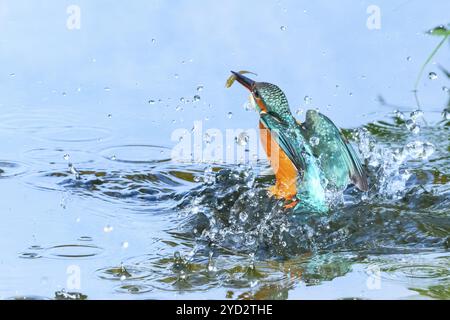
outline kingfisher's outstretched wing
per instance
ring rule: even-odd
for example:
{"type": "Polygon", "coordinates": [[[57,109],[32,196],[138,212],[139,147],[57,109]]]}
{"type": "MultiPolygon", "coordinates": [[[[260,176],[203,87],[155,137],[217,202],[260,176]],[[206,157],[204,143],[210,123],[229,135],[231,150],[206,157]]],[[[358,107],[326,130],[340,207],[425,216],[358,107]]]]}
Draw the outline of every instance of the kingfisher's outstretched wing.
{"type": "Polygon", "coordinates": [[[327,179],[338,188],[345,188],[350,182],[363,191],[368,191],[368,186],[367,175],[363,167],[359,158],[353,148],[341,132],[328,117],[314,110],[308,110],[306,114],[306,121],[300,126],[303,134],[310,143],[314,155],[320,159],[321,166],[327,179]]]}

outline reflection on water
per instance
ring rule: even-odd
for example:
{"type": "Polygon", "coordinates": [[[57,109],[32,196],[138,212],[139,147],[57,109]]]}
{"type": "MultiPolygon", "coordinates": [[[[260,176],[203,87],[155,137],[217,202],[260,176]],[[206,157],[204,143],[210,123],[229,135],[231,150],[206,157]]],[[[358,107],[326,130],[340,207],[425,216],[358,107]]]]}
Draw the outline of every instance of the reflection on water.
{"type": "Polygon", "coordinates": [[[4,161],[0,160],[0,179],[3,178],[8,178],[13,177],[24,174],[27,170],[27,166],[24,164],[14,161],[4,161]]]}

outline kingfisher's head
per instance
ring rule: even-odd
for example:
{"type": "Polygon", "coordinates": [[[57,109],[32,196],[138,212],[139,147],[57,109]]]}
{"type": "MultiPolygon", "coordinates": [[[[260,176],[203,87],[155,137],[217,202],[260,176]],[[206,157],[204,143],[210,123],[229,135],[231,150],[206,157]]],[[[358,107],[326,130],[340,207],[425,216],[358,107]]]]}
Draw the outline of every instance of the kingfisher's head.
{"type": "Polygon", "coordinates": [[[289,109],[289,105],[286,97],[282,90],[277,86],[273,84],[264,82],[257,82],[237,72],[231,71],[236,78],[239,83],[249,90],[260,114],[262,112],[270,113],[276,116],[281,119],[286,120],[290,119],[292,116],[289,109]]]}

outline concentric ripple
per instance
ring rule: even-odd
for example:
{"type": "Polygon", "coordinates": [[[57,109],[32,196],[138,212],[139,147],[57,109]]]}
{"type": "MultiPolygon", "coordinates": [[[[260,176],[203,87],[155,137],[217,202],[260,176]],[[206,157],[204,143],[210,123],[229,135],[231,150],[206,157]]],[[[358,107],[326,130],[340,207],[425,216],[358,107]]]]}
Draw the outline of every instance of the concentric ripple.
{"type": "Polygon", "coordinates": [[[99,153],[105,158],[109,160],[125,163],[136,164],[152,164],[165,162],[170,161],[170,148],[160,146],[150,145],[135,145],[132,144],[128,145],[114,146],[103,149],[99,153]]]}
{"type": "Polygon", "coordinates": [[[58,127],[50,128],[37,132],[36,137],[43,140],[59,142],[82,142],[105,141],[106,139],[111,137],[111,133],[109,129],[94,127],[72,126],[64,126],[62,127],[58,127]]]}
{"type": "Polygon", "coordinates": [[[95,162],[96,155],[90,152],[83,150],[69,149],[53,148],[55,149],[40,148],[36,148],[24,152],[24,156],[32,161],[42,164],[63,164],[67,165],[69,162],[77,164],[86,164],[95,162]]]}
{"type": "Polygon", "coordinates": [[[43,255],[50,258],[73,259],[91,258],[100,255],[104,250],[103,248],[93,245],[69,244],[63,245],[58,245],[50,247],[46,249],[43,255]]]}

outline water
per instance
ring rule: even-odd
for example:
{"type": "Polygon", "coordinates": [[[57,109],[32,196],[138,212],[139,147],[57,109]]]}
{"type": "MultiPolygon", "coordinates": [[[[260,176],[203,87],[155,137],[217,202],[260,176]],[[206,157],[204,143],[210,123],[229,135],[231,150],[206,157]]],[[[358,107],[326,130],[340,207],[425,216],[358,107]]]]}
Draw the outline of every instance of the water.
{"type": "Polygon", "coordinates": [[[66,29],[66,7],[49,1],[26,9],[19,2],[5,1],[0,6],[1,58],[5,66],[0,85],[0,215],[0,299],[177,299],[194,298],[245,299],[450,298],[450,212],[448,92],[448,80],[438,66],[447,63],[450,51],[444,46],[426,70],[418,88],[420,110],[411,91],[421,66],[438,41],[422,32],[446,21],[448,10],[429,8],[418,2],[381,2],[382,24],[380,30],[368,30],[365,24],[368,2],[354,6],[318,2],[299,9],[297,2],[229,3],[227,16],[213,10],[208,3],[166,5],[158,2],[125,7],[117,4],[107,6],[80,1],[82,17],[80,30],[66,29]],[[369,171],[370,189],[366,194],[350,188],[343,194],[328,194],[333,208],[327,215],[295,214],[265,193],[275,180],[262,153],[257,159],[251,155],[257,118],[252,108],[243,107],[247,94],[235,83],[231,89],[223,88],[229,69],[249,69],[259,74],[255,78],[276,83],[286,91],[293,111],[317,108],[346,129],[344,133],[360,153],[369,171]],[[230,144],[246,163],[180,162],[172,160],[172,148],[180,142],[202,143],[203,148],[214,145],[227,129],[233,129],[230,144]],[[266,19],[267,23],[248,36],[241,29],[266,19]],[[261,11],[257,18],[247,14],[256,3],[261,11]],[[412,17],[396,21],[394,30],[387,16],[412,17]],[[35,45],[37,31],[50,36],[40,37],[40,45],[35,45]],[[271,55],[249,55],[254,48],[271,55]],[[119,12],[126,12],[128,18],[112,19],[119,12]],[[212,24],[221,31],[211,39],[212,24]],[[126,44],[109,35],[128,38],[126,44]],[[191,24],[187,12],[198,18],[191,24]],[[171,134],[182,128],[181,136],[171,134]],[[274,55],[281,58],[274,66],[274,55]]]}

